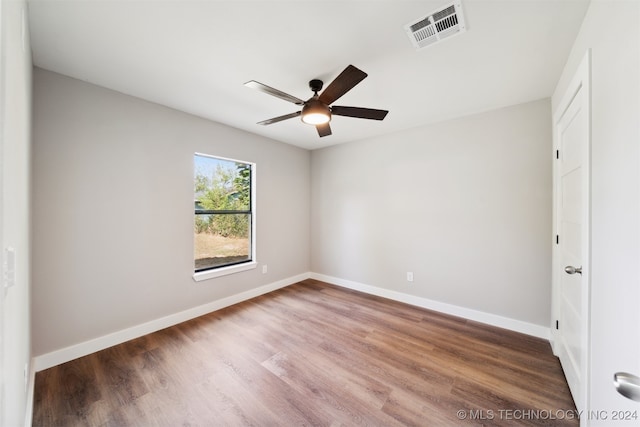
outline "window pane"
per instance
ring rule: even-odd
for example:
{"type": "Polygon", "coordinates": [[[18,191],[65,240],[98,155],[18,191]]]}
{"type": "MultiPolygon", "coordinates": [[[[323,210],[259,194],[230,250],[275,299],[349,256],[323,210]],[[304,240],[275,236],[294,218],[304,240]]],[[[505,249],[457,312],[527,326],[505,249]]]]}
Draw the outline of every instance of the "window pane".
{"type": "Polygon", "coordinates": [[[204,156],[195,155],[195,195],[196,209],[209,210],[234,210],[251,211],[251,165],[244,163],[204,156]]]}
{"type": "Polygon", "coordinates": [[[195,270],[198,271],[247,261],[251,261],[251,214],[196,214],[194,231],[195,251],[195,270]]]}
{"type": "Polygon", "coordinates": [[[195,271],[201,271],[219,267],[252,261],[252,209],[251,190],[253,174],[252,164],[231,160],[196,154],[194,158],[194,193],[195,197],[194,248],[195,271]]]}

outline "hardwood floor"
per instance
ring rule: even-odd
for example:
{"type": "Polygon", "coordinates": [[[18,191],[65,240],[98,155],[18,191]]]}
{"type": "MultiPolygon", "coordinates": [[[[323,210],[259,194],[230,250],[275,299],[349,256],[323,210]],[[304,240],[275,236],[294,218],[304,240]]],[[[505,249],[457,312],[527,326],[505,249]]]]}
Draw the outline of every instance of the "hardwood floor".
{"type": "Polygon", "coordinates": [[[306,281],[38,373],[36,374],[33,426],[290,426],[294,425],[339,426],[367,425],[376,426],[468,426],[491,425],[518,426],[578,426],[578,420],[564,376],[546,341],[310,280],[306,281]]]}

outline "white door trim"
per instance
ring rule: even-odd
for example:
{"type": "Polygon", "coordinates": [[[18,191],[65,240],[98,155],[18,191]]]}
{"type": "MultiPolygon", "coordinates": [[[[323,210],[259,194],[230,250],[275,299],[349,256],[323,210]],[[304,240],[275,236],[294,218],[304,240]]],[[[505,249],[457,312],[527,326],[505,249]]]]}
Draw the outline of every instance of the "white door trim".
{"type": "Polygon", "coordinates": [[[4,334],[5,312],[4,301],[5,291],[4,250],[5,246],[4,235],[4,219],[5,215],[4,208],[4,145],[5,137],[4,133],[5,113],[5,105],[6,93],[5,89],[6,71],[5,62],[6,50],[4,36],[5,31],[3,17],[4,15],[5,3],[3,0],[0,4],[0,255],[0,357],[0,425],[6,424],[5,413],[5,385],[4,342],[5,338],[4,334]]]}
{"type": "MultiPolygon", "coordinates": [[[[560,276],[563,272],[556,238],[559,228],[558,210],[559,206],[559,166],[556,160],[556,154],[559,147],[559,122],[579,91],[581,91],[582,107],[586,113],[586,117],[588,121],[587,142],[583,151],[582,200],[582,282],[583,290],[581,304],[584,312],[581,336],[582,340],[580,398],[580,402],[576,402],[576,406],[580,409],[588,411],[589,407],[590,339],[591,282],[590,278],[591,256],[591,110],[591,50],[588,49],[570,83],[565,90],[557,107],[552,113],[553,127],[553,193],[553,238],[552,261],[552,295],[551,344],[555,355],[559,352],[559,333],[556,327],[560,315],[559,311],[560,291],[560,276]]],[[[581,420],[581,425],[587,425],[588,421],[586,418],[581,420]]]]}

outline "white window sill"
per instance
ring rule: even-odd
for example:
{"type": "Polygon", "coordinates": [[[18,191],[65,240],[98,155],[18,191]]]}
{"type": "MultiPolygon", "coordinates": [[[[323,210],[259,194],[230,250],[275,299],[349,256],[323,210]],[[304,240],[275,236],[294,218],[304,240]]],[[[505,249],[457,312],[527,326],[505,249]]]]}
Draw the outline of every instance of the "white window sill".
{"type": "Polygon", "coordinates": [[[232,274],[257,268],[257,262],[252,261],[250,262],[244,263],[205,271],[194,273],[193,276],[194,281],[198,282],[214,278],[232,274]]]}

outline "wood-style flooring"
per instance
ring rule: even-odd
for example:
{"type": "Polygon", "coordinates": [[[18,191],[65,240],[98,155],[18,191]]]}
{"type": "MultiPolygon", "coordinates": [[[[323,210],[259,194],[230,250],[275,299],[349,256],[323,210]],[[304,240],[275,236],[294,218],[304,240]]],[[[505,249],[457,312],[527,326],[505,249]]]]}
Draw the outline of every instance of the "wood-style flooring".
{"type": "Polygon", "coordinates": [[[58,426],[361,426],[478,426],[482,425],[521,426],[578,426],[578,421],[565,379],[547,341],[365,294],[309,279],[274,292],[37,373],[35,388],[33,425],[37,427],[58,426]]]}

